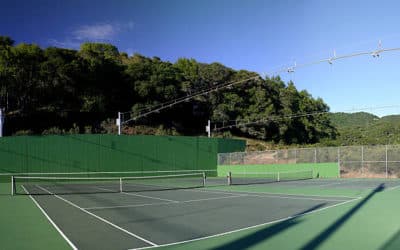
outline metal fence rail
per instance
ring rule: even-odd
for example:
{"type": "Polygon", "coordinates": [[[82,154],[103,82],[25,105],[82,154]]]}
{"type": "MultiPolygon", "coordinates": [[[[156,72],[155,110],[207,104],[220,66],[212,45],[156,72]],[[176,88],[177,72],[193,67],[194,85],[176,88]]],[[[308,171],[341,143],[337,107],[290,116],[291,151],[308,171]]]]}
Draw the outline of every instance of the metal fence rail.
{"type": "Polygon", "coordinates": [[[331,147],[305,148],[246,152],[223,153],[218,155],[218,165],[241,165],[264,164],[286,164],[309,163],[320,163],[337,162],[340,168],[340,173],[341,177],[348,178],[364,177],[365,178],[400,178],[400,145],[378,145],[374,146],[353,146],[331,147]]]}

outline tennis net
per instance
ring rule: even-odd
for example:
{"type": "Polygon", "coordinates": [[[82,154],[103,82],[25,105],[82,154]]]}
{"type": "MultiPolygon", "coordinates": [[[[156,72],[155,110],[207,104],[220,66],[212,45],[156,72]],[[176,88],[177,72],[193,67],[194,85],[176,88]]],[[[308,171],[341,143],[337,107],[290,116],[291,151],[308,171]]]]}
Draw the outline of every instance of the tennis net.
{"type": "Polygon", "coordinates": [[[238,185],[259,184],[270,183],[274,182],[287,181],[291,181],[311,179],[313,178],[313,170],[304,170],[300,171],[292,171],[270,172],[228,172],[228,185],[238,185]]]}
{"type": "Polygon", "coordinates": [[[134,177],[130,176],[126,177],[60,177],[38,176],[12,176],[11,178],[12,194],[31,194],[35,195],[64,194],[85,194],[96,193],[131,192],[156,191],[179,189],[197,188],[205,186],[205,173],[190,173],[188,174],[151,176],[142,176],[134,177]]]}

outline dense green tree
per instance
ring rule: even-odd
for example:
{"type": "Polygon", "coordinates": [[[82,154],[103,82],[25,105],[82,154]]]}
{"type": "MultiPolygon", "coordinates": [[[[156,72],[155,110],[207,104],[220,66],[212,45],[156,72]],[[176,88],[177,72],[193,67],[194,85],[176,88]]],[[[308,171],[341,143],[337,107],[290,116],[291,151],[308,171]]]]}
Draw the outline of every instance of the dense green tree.
{"type": "Polygon", "coordinates": [[[107,113],[116,108],[118,109],[127,107],[128,100],[131,96],[129,92],[126,92],[127,83],[124,79],[123,73],[126,66],[122,64],[122,60],[117,48],[113,45],[100,43],[83,43],[78,53],[81,65],[82,79],[81,79],[85,84],[80,86],[79,92],[81,101],[81,111],[86,112],[96,112],[107,113]]]}
{"type": "Polygon", "coordinates": [[[15,112],[26,112],[34,110],[36,106],[40,105],[39,94],[45,83],[42,78],[41,71],[41,64],[44,60],[43,50],[37,45],[24,44],[20,44],[11,48],[10,55],[8,58],[7,70],[9,75],[8,79],[9,79],[7,90],[9,97],[9,110],[15,112]]]}
{"type": "Polygon", "coordinates": [[[8,89],[10,86],[11,81],[12,73],[10,70],[9,64],[11,59],[11,51],[12,47],[14,44],[14,42],[10,37],[0,36],[0,84],[1,82],[0,89],[0,106],[5,107],[8,105],[8,89]]]}
{"type": "Polygon", "coordinates": [[[180,58],[174,63],[163,61],[157,57],[150,58],[137,54],[129,56],[125,53],[120,53],[114,45],[103,43],[83,43],[78,51],[52,47],[43,49],[33,44],[15,44],[11,37],[0,37],[0,105],[7,108],[7,133],[11,134],[26,131],[33,133],[51,133],[55,131],[73,132],[113,132],[113,119],[118,111],[133,111],[128,119],[147,112],[155,107],[168,108],[140,119],[131,124],[130,132],[147,131],[196,135],[203,133],[205,124],[208,119],[226,126],[224,132],[281,143],[313,143],[335,137],[336,131],[326,113],[330,108],[320,99],[315,99],[307,91],[299,91],[291,81],[287,85],[278,77],[262,78],[256,73],[243,70],[237,71],[216,62],[210,64],[200,63],[193,59],[180,58]],[[178,98],[187,100],[178,104],[170,102],[178,98]],[[311,115],[318,112],[322,114],[311,115]]]}
{"type": "Polygon", "coordinates": [[[181,58],[177,60],[177,61],[174,65],[178,70],[180,73],[182,78],[180,82],[181,87],[180,85],[182,91],[188,94],[192,94],[195,89],[195,86],[199,85],[200,78],[199,75],[199,71],[200,65],[193,59],[189,59],[181,58]]]}
{"type": "Polygon", "coordinates": [[[76,76],[80,74],[80,65],[77,59],[77,52],[73,50],[62,49],[51,47],[44,50],[44,57],[47,59],[40,65],[41,74],[43,81],[40,91],[40,96],[42,108],[52,111],[61,110],[79,110],[79,101],[77,98],[78,80],[76,76]]]}

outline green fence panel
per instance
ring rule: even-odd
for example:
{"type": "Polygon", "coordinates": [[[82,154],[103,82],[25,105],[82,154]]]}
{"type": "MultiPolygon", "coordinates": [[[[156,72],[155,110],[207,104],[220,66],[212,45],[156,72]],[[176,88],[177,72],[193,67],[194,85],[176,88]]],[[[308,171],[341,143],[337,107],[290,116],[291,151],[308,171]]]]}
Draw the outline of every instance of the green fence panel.
{"type": "Polygon", "coordinates": [[[245,147],[245,141],[239,140],[201,137],[167,136],[91,135],[50,135],[48,136],[28,136],[6,137],[0,138],[0,173],[58,173],[81,172],[108,172],[131,171],[159,171],[182,170],[217,170],[217,154],[222,152],[243,151],[245,147]]]}

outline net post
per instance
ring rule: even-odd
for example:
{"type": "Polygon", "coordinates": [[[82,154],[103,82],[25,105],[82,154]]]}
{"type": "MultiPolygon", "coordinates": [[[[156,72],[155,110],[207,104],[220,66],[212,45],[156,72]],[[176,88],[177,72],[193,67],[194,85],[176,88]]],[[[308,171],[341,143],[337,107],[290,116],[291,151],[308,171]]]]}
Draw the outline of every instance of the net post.
{"type": "Polygon", "coordinates": [[[228,185],[232,185],[232,175],[230,170],[227,175],[227,177],[228,185]]]}
{"type": "Polygon", "coordinates": [[[318,163],[317,162],[317,148],[315,148],[314,151],[314,164],[318,163]]]}
{"type": "Polygon", "coordinates": [[[206,175],[204,171],[202,174],[203,181],[202,179],[203,184],[202,182],[204,188],[206,185],[206,175]]]}
{"type": "Polygon", "coordinates": [[[14,181],[14,176],[11,176],[11,195],[14,196],[15,192],[15,181],[14,183],[15,179],[14,181]]]}
{"type": "Polygon", "coordinates": [[[277,172],[277,182],[281,181],[280,180],[280,172],[277,172]]]}
{"type": "Polygon", "coordinates": [[[122,193],[123,192],[122,185],[122,178],[119,178],[119,192],[122,193]]]}

